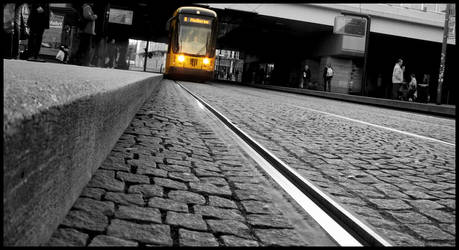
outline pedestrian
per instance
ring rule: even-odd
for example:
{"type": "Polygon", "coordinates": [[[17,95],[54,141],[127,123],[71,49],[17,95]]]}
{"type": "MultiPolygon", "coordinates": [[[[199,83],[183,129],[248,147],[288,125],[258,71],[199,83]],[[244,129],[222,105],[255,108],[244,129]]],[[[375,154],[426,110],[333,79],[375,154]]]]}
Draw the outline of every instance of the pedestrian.
{"type": "Polygon", "coordinates": [[[93,3],[84,3],[81,10],[82,20],[84,23],[79,31],[80,35],[80,42],[78,50],[79,64],[84,66],[88,66],[91,61],[92,57],[92,49],[94,41],[94,36],[96,35],[95,30],[95,20],[97,19],[97,15],[92,10],[93,3]]]}
{"type": "Polygon", "coordinates": [[[408,101],[415,101],[417,97],[417,83],[416,78],[414,73],[413,73],[410,75],[411,79],[408,85],[408,101]]]}
{"type": "Polygon", "coordinates": [[[116,44],[116,42],[114,38],[110,39],[109,38],[109,43],[107,44],[106,51],[105,67],[112,68],[114,67],[114,63],[116,56],[117,50],[115,42],[116,44]]]}
{"type": "Polygon", "coordinates": [[[49,29],[49,18],[50,12],[49,7],[49,3],[37,2],[31,4],[30,13],[27,25],[29,28],[28,49],[29,53],[29,60],[40,61],[45,61],[38,58],[39,52],[41,48],[42,38],[45,29],[49,29]]]}
{"type": "Polygon", "coordinates": [[[309,65],[306,64],[302,72],[302,78],[300,88],[304,88],[304,86],[309,87],[310,82],[311,78],[311,70],[309,69],[309,65]]]}
{"type": "Polygon", "coordinates": [[[332,64],[327,64],[327,65],[324,69],[323,77],[324,79],[324,91],[327,91],[327,87],[328,88],[328,92],[332,91],[331,90],[331,81],[333,77],[334,73],[334,71],[331,65],[332,64]]]}
{"type": "Polygon", "coordinates": [[[2,42],[3,58],[11,58],[15,57],[14,53],[14,49],[15,33],[18,33],[15,29],[15,13],[16,3],[4,3],[2,4],[3,8],[3,23],[2,38],[2,42]]]}
{"type": "Polygon", "coordinates": [[[429,80],[430,76],[428,74],[424,74],[423,79],[421,83],[417,85],[417,100],[418,102],[427,103],[429,100],[429,96],[428,92],[429,86],[429,80]]]}
{"type": "Polygon", "coordinates": [[[403,60],[399,58],[393,69],[392,80],[392,99],[396,99],[395,100],[399,98],[399,90],[403,81],[403,68],[402,70],[403,60]]]}
{"type": "Polygon", "coordinates": [[[29,38],[30,30],[28,26],[27,27],[28,19],[30,12],[29,5],[25,2],[23,3],[19,2],[19,6],[16,8],[15,17],[15,29],[16,31],[14,35],[13,48],[13,57],[20,59],[27,59],[26,53],[27,47],[25,44],[29,38]]]}

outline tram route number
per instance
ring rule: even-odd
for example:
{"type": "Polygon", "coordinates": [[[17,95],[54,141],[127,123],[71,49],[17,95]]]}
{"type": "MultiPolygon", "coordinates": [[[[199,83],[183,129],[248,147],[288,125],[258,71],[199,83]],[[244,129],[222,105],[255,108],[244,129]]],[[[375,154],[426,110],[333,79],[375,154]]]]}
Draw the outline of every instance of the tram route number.
{"type": "Polygon", "coordinates": [[[195,23],[204,24],[210,24],[210,21],[205,19],[198,18],[188,17],[184,17],[184,21],[187,22],[195,23]]]}

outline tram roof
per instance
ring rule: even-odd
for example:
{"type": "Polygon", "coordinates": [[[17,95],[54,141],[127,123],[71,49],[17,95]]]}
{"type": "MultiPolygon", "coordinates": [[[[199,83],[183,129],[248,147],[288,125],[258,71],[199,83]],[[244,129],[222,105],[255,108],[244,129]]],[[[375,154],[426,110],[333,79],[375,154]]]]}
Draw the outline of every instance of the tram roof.
{"type": "Polygon", "coordinates": [[[182,7],[178,8],[174,14],[174,15],[179,14],[198,14],[206,16],[217,17],[217,15],[215,11],[207,9],[200,7],[188,6],[184,6],[186,7],[182,7]]]}

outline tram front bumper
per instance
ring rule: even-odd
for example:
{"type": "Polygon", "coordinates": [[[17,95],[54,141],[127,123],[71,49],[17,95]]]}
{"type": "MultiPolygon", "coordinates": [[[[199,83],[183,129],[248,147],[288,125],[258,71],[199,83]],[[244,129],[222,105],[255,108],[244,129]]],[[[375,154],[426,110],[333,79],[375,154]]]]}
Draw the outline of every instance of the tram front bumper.
{"type": "Polygon", "coordinates": [[[201,80],[213,80],[213,76],[214,72],[213,71],[209,71],[198,69],[187,68],[181,67],[175,67],[171,66],[169,69],[168,74],[167,72],[168,77],[176,79],[180,79],[201,80]]]}

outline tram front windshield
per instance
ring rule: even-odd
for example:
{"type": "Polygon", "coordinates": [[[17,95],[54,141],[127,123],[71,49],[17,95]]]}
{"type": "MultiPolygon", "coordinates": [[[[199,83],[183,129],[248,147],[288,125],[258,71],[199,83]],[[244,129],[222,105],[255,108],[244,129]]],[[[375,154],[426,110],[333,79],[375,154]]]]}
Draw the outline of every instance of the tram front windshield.
{"type": "Polygon", "coordinates": [[[180,25],[179,32],[179,37],[178,42],[179,48],[179,52],[182,53],[197,55],[203,56],[209,54],[211,37],[211,26],[182,25],[180,25]]]}

